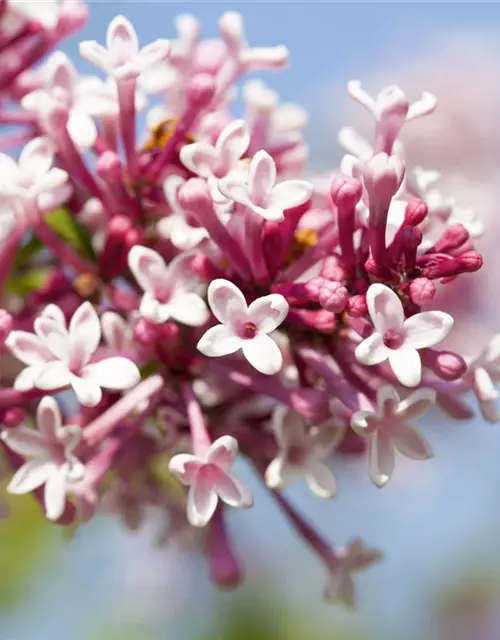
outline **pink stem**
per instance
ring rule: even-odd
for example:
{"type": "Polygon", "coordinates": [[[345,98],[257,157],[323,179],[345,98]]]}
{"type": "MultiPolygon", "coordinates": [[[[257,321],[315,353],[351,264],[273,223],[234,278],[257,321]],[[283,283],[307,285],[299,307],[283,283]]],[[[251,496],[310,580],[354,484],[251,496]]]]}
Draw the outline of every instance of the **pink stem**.
{"type": "Polygon", "coordinates": [[[195,456],[204,457],[211,444],[211,440],[207,430],[205,420],[200,406],[194,394],[191,382],[181,382],[181,391],[185,404],[190,427],[193,444],[193,452],[195,456]]]}

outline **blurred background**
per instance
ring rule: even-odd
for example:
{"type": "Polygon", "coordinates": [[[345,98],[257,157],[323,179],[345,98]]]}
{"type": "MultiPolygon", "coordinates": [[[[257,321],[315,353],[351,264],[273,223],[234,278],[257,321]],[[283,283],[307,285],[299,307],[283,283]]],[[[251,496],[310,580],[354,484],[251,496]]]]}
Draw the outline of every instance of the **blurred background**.
{"type": "MultiPolygon", "coordinates": [[[[140,533],[131,533],[110,517],[98,519],[74,532],[57,530],[46,523],[30,497],[16,497],[10,504],[12,518],[0,525],[0,640],[448,640],[498,640],[500,636],[500,507],[500,425],[452,421],[436,410],[422,427],[434,447],[436,459],[421,465],[402,458],[393,481],[381,492],[369,484],[365,459],[343,458],[333,460],[341,493],[330,503],[318,502],[300,487],[289,492],[295,504],[334,542],[341,545],[357,534],[384,553],[383,563],[357,576],[358,606],[356,613],[323,603],[324,570],[293,535],[248,469],[241,470],[254,492],[256,507],[249,512],[231,513],[230,527],[247,572],[246,583],[235,593],[215,593],[203,561],[192,549],[157,545],[161,524],[152,520],[140,533]]],[[[216,35],[218,17],[226,10],[237,10],[244,15],[248,38],[252,45],[286,44],[291,52],[291,67],[284,73],[266,76],[265,81],[287,101],[298,102],[312,115],[306,136],[311,148],[311,167],[320,171],[337,165],[342,154],[336,138],[339,127],[350,124],[369,134],[371,122],[360,107],[347,99],[346,81],[357,78],[374,94],[386,84],[397,83],[414,99],[425,89],[434,92],[440,101],[436,114],[406,127],[407,157],[426,168],[443,170],[445,195],[455,195],[465,207],[475,207],[488,229],[478,245],[485,255],[485,269],[471,278],[458,306],[450,295],[450,307],[458,317],[455,338],[474,355],[498,329],[499,213],[497,207],[500,185],[500,3],[364,3],[262,2],[234,3],[90,1],[91,19],[87,29],[64,47],[78,67],[78,40],[104,40],[107,24],[119,12],[132,20],[143,42],[175,36],[171,20],[179,13],[191,12],[200,19],[208,36],[216,35]]]]}

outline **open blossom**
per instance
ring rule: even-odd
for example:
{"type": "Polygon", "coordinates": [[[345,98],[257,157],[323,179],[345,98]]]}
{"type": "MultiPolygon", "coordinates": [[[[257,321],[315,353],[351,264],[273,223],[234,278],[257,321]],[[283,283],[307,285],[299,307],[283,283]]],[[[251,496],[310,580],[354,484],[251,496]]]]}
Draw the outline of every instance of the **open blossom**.
{"type": "Polygon", "coordinates": [[[379,487],[385,486],[392,477],[395,463],[395,449],[406,457],[416,460],[423,460],[431,458],[433,454],[430,446],[426,440],[410,422],[426,413],[435,402],[436,394],[434,390],[425,388],[417,389],[402,401],[394,388],[387,385],[377,390],[377,406],[376,411],[358,411],[351,417],[351,425],[358,435],[368,439],[370,448],[369,454],[370,462],[370,476],[373,483],[379,487]]]}
{"type": "Polygon", "coordinates": [[[248,306],[241,291],[230,281],[218,279],[212,282],[208,289],[208,299],[211,310],[221,324],[211,328],[204,334],[198,343],[198,350],[206,356],[217,357],[231,354],[241,349],[248,362],[260,372],[271,376],[281,369],[283,358],[279,347],[268,334],[275,330],[286,318],[290,306],[281,294],[273,294],[256,299],[248,306]]]}
{"type": "Polygon", "coordinates": [[[477,398],[483,418],[489,422],[496,422],[500,421],[500,412],[497,406],[496,402],[500,395],[496,387],[500,379],[500,334],[496,334],[490,341],[480,355],[469,362],[467,377],[471,380],[473,390],[477,398]]]}
{"type": "Polygon", "coordinates": [[[187,504],[187,515],[190,522],[193,526],[202,527],[208,523],[214,514],[219,498],[231,507],[248,508],[253,505],[253,498],[248,488],[244,485],[229,471],[235,461],[238,450],[238,443],[232,436],[223,436],[215,441],[209,448],[203,457],[187,454],[179,454],[170,459],[169,470],[176,475],[182,483],[190,486],[187,504]]]}
{"type": "Polygon", "coordinates": [[[85,470],[84,465],[75,457],[74,452],[81,440],[81,428],[76,425],[63,426],[59,406],[53,398],[46,396],[39,403],[36,415],[36,430],[22,426],[3,431],[1,437],[9,448],[27,459],[11,479],[7,489],[12,494],[24,494],[44,485],[44,501],[47,518],[57,520],[63,513],[69,483],[82,480],[85,470]]]}
{"type": "Polygon", "coordinates": [[[388,360],[395,375],[401,384],[410,387],[416,387],[421,381],[421,362],[418,350],[435,345],[446,337],[453,327],[453,319],[449,314],[438,311],[421,312],[405,320],[403,305],[397,295],[388,287],[382,284],[372,284],[368,290],[366,300],[370,316],[375,329],[374,333],[359,344],[356,348],[356,358],[361,363],[372,366],[388,360]]]}
{"type": "Polygon", "coordinates": [[[290,482],[299,477],[303,478],[312,492],[320,498],[331,498],[337,493],[336,479],[325,460],[338,445],[344,434],[345,425],[341,423],[336,424],[332,422],[308,429],[303,419],[294,412],[282,406],[277,406],[274,411],[271,424],[279,449],[278,455],[268,466],[265,475],[266,484],[273,489],[286,487],[290,482]]]}
{"type": "Polygon", "coordinates": [[[95,41],[87,41],[80,43],[80,54],[90,62],[118,80],[124,80],[137,77],[145,70],[167,57],[169,50],[169,44],[167,40],[158,40],[140,49],[137,34],[132,24],[123,16],[118,16],[113,19],[108,28],[107,35],[106,48],[95,41]]]}
{"type": "Polygon", "coordinates": [[[275,163],[271,156],[265,151],[258,151],[252,159],[248,172],[248,176],[235,174],[222,179],[219,183],[219,189],[226,197],[245,206],[258,215],[267,220],[278,223],[284,219],[284,211],[301,205],[308,201],[312,194],[313,188],[310,183],[300,180],[289,180],[276,184],[277,172],[275,163]]]}
{"type": "Polygon", "coordinates": [[[59,389],[70,385],[81,403],[87,406],[95,406],[100,402],[102,395],[101,387],[114,390],[123,390],[133,387],[140,379],[139,371],[134,363],[126,358],[118,357],[107,358],[93,364],[89,361],[97,349],[101,339],[101,326],[96,312],[89,302],[85,302],[74,313],[68,328],[62,310],[51,304],[50,310],[36,319],[34,324],[35,334],[22,331],[11,331],[6,343],[11,352],[29,367],[15,382],[24,389],[35,387],[45,390],[59,389]]]}
{"type": "Polygon", "coordinates": [[[205,303],[201,297],[190,290],[192,284],[194,280],[190,267],[193,255],[187,254],[180,254],[167,266],[160,255],[147,247],[134,246],[128,256],[129,266],[138,283],[144,291],[139,311],[142,316],[154,324],[162,324],[171,318],[189,326],[200,326],[207,322],[209,315],[205,303]]]}

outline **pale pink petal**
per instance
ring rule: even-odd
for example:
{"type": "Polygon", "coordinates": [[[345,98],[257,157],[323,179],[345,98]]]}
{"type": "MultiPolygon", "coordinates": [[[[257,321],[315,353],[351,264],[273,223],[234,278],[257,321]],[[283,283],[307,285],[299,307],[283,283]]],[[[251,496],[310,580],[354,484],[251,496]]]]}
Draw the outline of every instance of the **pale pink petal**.
{"type": "Polygon", "coordinates": [[[248,320],[255,323],[259,332],[269,333],[275,330],[285,319],[289,310],[289,305],[284,296],[277,294],[271,294],[257,299],[250,304],[248,308],[248,320]]]}
{"type": "Polygon", "coordinates": [[[39,364],[37,365],[29,366],[20,372],[17,376],[14,382],[13,387],[17,390],[22,391],[26,391],[34,388],[37,379],[42,371],[44,364],[39,364]]]}
{"type": "Polygon", "coordinates": [[[439,311],[427,311],[415,315],[404,322],[404,326],[406,333],[405,345],[413,349],[418,349],[432,346],[443,340],[450,332],[453,327],[454,321],[452,316],[446,313],[439,311]]]}
{"type": "Polygon", "coordinates": [[[318,460],[312,459],[307,463],[305,471],[305,480],[310,490],[319,498],[328,499],[334,497],[337,492],[337,485],[336,480],[332,472],[326,464],[318,460]]]}
{"type": "Polygon", "coordinates": [[[48,456],[49,450],[45,437],[37,431],[24,427],[18,427],[6,430],[1,434],[1,438],[11,450],[25,457],[32,457],[48,456]]]}
{"type": "Polygon", "coordinates": [[[238,287],[228,280],[220,279],[216,279],[211,282],[208,288],[208,302],[211,309],[216,318],[222,323],[232,326],[246,316],[247,312],[247,305],[243,294],[238,287]]]}
{"type": "Polygon", "coordinates": [[[183,146],[180,151],[179,156],[180,160],[185,167],[195,174],[205,178],[211,176],[217,162],[218,157],[218,153],[212,146],[207,143],[200,142],[183,146]]]}
{"type": "Polygon", "coordinates": [[[382,284],[377,283],[371,285],[368,290],[366,296],[366,300],[370,316],[377,332],[384,334],[388,329],[401,327],[404,320],[404,312],[402,304],[396,293],[386,286],[382,284]]]}
{"type": "Polygon", "coordinates": [[[149,44],[142,48],[139,54],[139,62],[141,69],[145,69],[154,65],[166,59],[170,51],[170,44],[168,40],[162,39],[157,39],[157,40],[149,44]]]}
{"type": "Polygon", "coordinates": [[[221,500],[230,506],[241,508],[250,508],[253,504],[253,498],[249,489],[234,476],[231,474],[220,470],[216,475],[214,486],[216,492],[221,500]]]}
{"type": "Polygon", "coordinates": [[[267,334],[259,334],[249,340],[244,340],[241,345],[244,356],[251,365],[260,372],[267,375],[272,375],[276,373],[281,369],[283,362],[283,357],[281,351],[276,343],[267,334]]]}
{"type": "Polygon", "coordinates": [[[101,387],[112,390],[128,390],[140,382],[140,372],[136,365],[129,359],[122,357],[111,357],[103,360],[94,364],[87,365],[82,371],[82,377],[101,387]]]}
{"type": "Polygon", "coordinates": [[[46,349],[56,358],[67,361],[70,354],[70,342],[68,333],[65,327],[50,317],[43,315],[35,319],[34,324],[34,328],[37,335],[46,349]]]}
{"type": "Polygon", "coordinates": [[[287,481],[289,479],[286,473],[284,473],[286,465],[286,458],[283,456],[278,456],[277,458],[273,459],[266,469],[265,476],[265,482],[268,487],[274,490],[283,488],[287,486],[287,481]]]}
{"type": "Polygon", "coordinates": [[[395,459],[393,446],[391,442],[388,438],[378,436],[374,436],[370,442],[369,462],[370,468],[370,478],[375,485],[381,488],[387,484],[391,478],[394,470],[394,465],[395,459]]]}
{"type": "Polygon", "coordinates": [[[39,137],[30,141],[24,148],[19,159],[19,169],[25,175],[29,176],[29,179],[35,181],[40,179],[51,169],[54,158],[54,151],[52,146],[47,138],[39,137]]]}
{"type": "Polygon", "coordinates": [[[207,462],[213,463],[223,470],[229,469],[233,464],[236,458],[238,451],[238,444],[236,439],[231,436],[222,436],[217,439],[210,447],[207,453],[207,462]]]}
{"type": "Polygon", "coordinates": [[[414,119],[428,114],[432,112],[435,108],[437,104],[437,99],[432,93],[428,92],[423,92],[421,98],[410,106],[406,118],[406,122],[414,119]]]}
{"type": "Polygon", "coordinates": [[[85,365],[98,348],[101,337],[101,327],[99,318],[92,304],[87,301],[80,305],[73,315],[71,319],[69,327],[70,349],[70,357],[73,364],[79,367],[85,365]]]}
{"type": "Polygon", "coordinates": [[[373,334],[361,342],[355,349],[355,356],[358,361],[366,365],[376,365],[386,360],[391,352],[389,348],[384,345],[382,335],[379,333],[373,333],[373,334]]]}
{"type": "Polygon", "coordinates": [[[242,345],[242,340],[236,336],[224,325],[218,325],[211,328],[202,336],[197,345],[197,349],[206,356],[213,357],[218,357],[228,355],[234,353],[240,349],[242,345]]]}
{"type": "Polygon", "coordinates": [[[403,348],[396,350],[388,350],[390,351],[388,360],[394,374],[401,384],[408,387],[415,387],[419,385],[421,380],[421,361],[418,353],[415,349],[407,348],[403,348]]]}
{"type": "Polygon", "coordinates": [[[38,365],[46,362],[53,357],[44,346],[39,338],[34,334],[22,331],[12,331],[9,335],[6,341],[7,346],[14,356],[27,365],[38,365]]]}
{"type": "Polygon", "coordinates": [[[262,150],[255,154],[250,165],[248,179],[248,183],[252,201],[259,205],[267,205],[270,196],[276,181],[276,166],[274,160],[266,151],[262,150]]]}
{"type": "Polygon", "coordinates": [[[250,142],[250,137],[244,120],[236,120],[229,123],[220,134],[216,144],[216,149],[220,152],[222,164],[228,171],[236,166],[237,163],[247,150],[250,142]]]}
{"type": "Polygon", "coordinates": [[[139,310],[140,315],[154,324],[164,324],[170,317],[170,309],[168,304],[160,304],[151,293],[146,292],[142,298],[139,310]]]}
{"type": "Polygon", "coordinates": [[[365,107],[372,115],[377,116],[377,105],[374,99],[370,96],[366,92],[361,86],[361,82],[357,80],[353,80],[349,82],[348,81],[347,90],[350,96],[356,101],[365,107]]]}
{"type": "Polygon", "coordinates": [[[382,418],[386,416],[391,416],[400,403],[400,399],[396,390],[391,385],[384,385],[377,390],[377,412],[379,417],[382,418]]]}
{"type": "Polygon", "coordinates": [[[65,316],[61,308],[54,304],[49,304],[42,310],[41,316],[55,320],[57,324],[62,327],[66,327],[66,321],[65,316]]]}
{"type": "Polygon", "coordinates": [[[61,467],[51,473],[46,481],[44,491],[44,499],[46,516],[50,520],[57,520],[63,513],[66,501],[66,469],[61,467]]]}
{"type": "Polygon", "coordinates": [[[254,210],[256,209],[260,216],[261,207],[255,207],[254,203],[251,196],[250,189],[243,175],[231,175],[218,181],[217,186],[221,193],[227,198],[254,210]]]}
{"type": "MultiPolygon", "coordinates": [[[[37,179],[37,181],[33,186],[31,192],[35,195],[42,196],[47,193],[61,188],[67,183],[69,176],[64,170],[57,168],[52,168],[45,174],[37,179]]],[[[45,204],[42,199],[42,203],[45,204]]]]}
{"type": "Polygon", "coordinates": [[[43,390],[50,390],[62,388],[70,384],[72,376],[66,364],[60,361],[54,361],[46,364],[41,371],[35,382],[36,387],[43,390]]]}
{"type": "Polygon", "coordinates": [[[480,402],[495,400],[499,398],[500,394],[495,385],[490,375],[486,369],[482,367],[477,367],[472,370],[472,386],[480,402]]]}
{"type": "Polygon", "coordinates": [[[72,454],[67,454],[67,462],[62,465],[61,470],[64,473],[66,481],[72,483],[81,481],[85,475],[85,466],[76,458],[72,454]]]}
{"type": "Polygon", "coordinates": [[[405,417],[405,420],[412,421],[424,415],[436,402],[436,393],[433,389],[425,388],[418,389],[400,403],[397,410],[397,414],[405,417]]]}
{"type": "Polygon", "coordinates": [[[279,405],[274,408],[271,419],[271,426],[276,439],[281,449],[287,450],[293,445],[301,444],[305,446],[307,442],[307,436],[306,427],[304,421],[300,415],[294,411],[283,405],[279,405]]]}
{"type": "Polygon", "coordinates": [[[108,311],[102,314],[101,319],[102,333],[107,344],[113,349],[122,350],[126,348],[129,332],[129,324],[124,318],[115,312],[108,311]]]}
{"type": "Polygon", "coordinates": [[[82,57],[90,63],[107,73],[111,72],[111,60],[110,55],[105,47],[95,41],[84,41],[79,44],[79,52],[82,57]]]}
{"type": "Polygon", "coordinates": [[[74,144],[81,149],[89,149],[95,144],[98,133],[96,125],[94,121],[90,115],[81,109],[75,108],[71,110],[69,119],[67,125],[68,132],[74,144]]]}
{"type": "Polygon", "coordinates": [[[181,291],[183,292],[190,289],[196,281],[193,271],[192,264],[197,255],[193,252],[186,252],[178,255],[168,264],[166,278],[162,288],[166,288],[173,291],[181,291]]]}
{"type": "Polygon", "coordinates": [[[45,396],[38,405],[36,415],[36,423],[39,430],[48,440],[55,441],[59,439],[59,432],[62,426],[62,422],[60,410],[58,404],[54,398],[50,396],[45,396]]]}
{"type": "Polygon", "coordinates": [[[91,379],[89,380],[72,375],[70,381],[74,392],[79,402],[84,406],[92,407],[98,405],[102,398],[102,392],[100,386],[98,385],[91,379]]]}
{"type": "Polygon", "coordinates": [[[183,213],[182,209],[178,201],[178,192],[180,188],[187,181],[182,177],[176,174],[172,174],[167,177],[163,185],[163,189],[167,202],[169,206],[173,212],[178,212],[183,213]]]}
{"type": "Polygon", "coordinates": [[[484,420],[490,423],[495,423],[500,422],[500,411],[495,400],[479,400],[479,406],[482,416],[484,420]]]}
{"type": "Polygon", "coordinates": [[[312,197],[313,191],[313,185],[307,181],[295,180],[289,180],[278,184],[274,187],[270,201],[268,203],[269,209],[277,209],[283,211],[300,206],[308,201],[312,197]]]}
{"type": "Polygon", "coordinates": [[[193,485],[189,488],[187,503],[187,516],[190,523],[194,526],[199,527],[203,527],[209,522],[213,515],[217,506],[218,501],[218,497],[211,484],[204,476],[202,467],[199,471],[196,479],[193,485]]]}
{"type": "Polygon", "coordinates": [[[201,459],[190,454],[178,454],[173,456],[169,462],[169,469],[171,473],[175,474],[178,479],[185,485],[191,485],[195,480],[197,474],[200,468],[205,463],[201,459]]]}
{"type": "Polygon", "coordinates": [[[331,577],[325,590],[324,596],[327,601],[332,602],[341,602],[351,609],[354,609],[356,605],[356,598],[354,581],[350,575],[339,567],[336,571],[333,571],[331,577]]]}
{"type": "Polygon", "coordinates": [[[380,424],[379,420],[372,411],[358,411],[353,414],[351,418],[350,425],[355,432],[362,437],[367,437],[373,434],[378,428],[380,424]]]}
{"type": "Polygon", "coordinates": [[[106,46],[111,58],[113,66],[117,67],[123,65],[138,54],[139,50],[139,43],[137,34],[131,22],[122,15],[118,15],[109,24],[106,36],[106,46]]]}
{"type": "Polygon", "coordinates": [[[416,460],[425,460],[433,457],[432,448],[425,438],[421,435],[417,429],[408,424],[393,424],[391,431],[391,438],[393,443],[400,452],[407,457],[416,460]]]}
{"type": "Polygon", "coordinates": [[[144,291],[153,293],[162,276],[166,275],[166,266],[162,257],[155,251],[146,247],[135,245],[130,251],[128,255],[128,265],[139,285],[144,291]]]}
{"type": "Polygon", "coordinates": [[[22,108],[29,112],[36,114],[40,116],[44,114],[48,107],[52,104],[52,100],[48,92],[42,89],[38,89],[24,96],[21,100],[21,104],[22,108]]]}
{"type": "Polygon", "coordinates": [[[52,89],[56,87],[62,89],[70,95],[72,94],[75,83],[77,79],[77,74],[70,60],[64,52],[60,51],[56,51],[47,61],[45,71],[46,71],[50,87],[52,89]]]}
{"type": "Polygon", "coordinates": [[[45,483],[47,479],[57,466],[54,463],[45,459],[36,458],[27,462],[21,466],[12,478],[7,488],[8,492],[14,494],[25,494],[39,487],[45,483]]]}

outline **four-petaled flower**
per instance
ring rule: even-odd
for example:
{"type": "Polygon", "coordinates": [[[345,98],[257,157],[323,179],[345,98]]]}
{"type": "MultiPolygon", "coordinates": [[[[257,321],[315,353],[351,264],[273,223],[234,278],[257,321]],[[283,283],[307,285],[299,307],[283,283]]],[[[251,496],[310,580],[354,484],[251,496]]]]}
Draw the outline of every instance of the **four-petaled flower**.
{"type": "Polygon", "coordinates": [[[279,449],[278,455],[268,466],[265,475],[266,485],[273,489],[286,487],[289,483],[298,477],[304,478],[310,490],[317,496],[321,498],[332,498],[337,492],[336,480],[325,459],[335,448],[341,440],[345,430],[345,424],[337,424],[332,421],[308,429],[304,421],[298,414],[283,406],[277,406],[273,413],[271,424],[279,449]]]}
{"type": "Polygon", "coordinates": [[[381,283],[371,284],[367,292],[366,299],[369,313],[375,329],[374,333],[359,344],[356,348],[355,353],[357,360],[363,364],[371,366],[388,360],[394,374],[400,383],[408,387],[416,387],[421,382],[421,362],[418,350],[435,345],[446,337],[453,327],[453,318],[449,314],[438,311],[429,311],[416,314],[405,320],[403,305],[394,291],[381,283]]]}
{"type": "Polygon", "coordinates": [[[481,413],[484,419],[490,422],[496,422],[500,421],[500,413],[496,405],[496,401],[500,395],[495,386],[500,380],[500,333],[492,338],[487,346],[478,357],[470,361],[468,368],[467,377],[478,400],[481,413]]]}
{"type": "Polygon", "coordinates": [[[389,481],[393,473],[395,461],[395,449],[408,458],[415,460],[425,460],[434,456],[429,444],[421,434],[409,422],[425,414],[435,402],[436,394],[434,390],[426,388],[422,388],[415,391],[402,401],[396,390],[388,385],[377,389],[377,406],[376,411],[359,411],[353,414],[351,421],[351,426],[357,434],[369,440],[369,458],[370,478],[377,487],[384,487],[389,481]]]}
{"type": "Polygon", "coordinates": [[[226,197],[245,206],[264,219],[278,223],[284,219],[284,211],[302,205],[310,199],[314,188],[309,182],[300,180],[286,180],[276,185],[277,172],[274,160],[266,151],[260,151],[255,154],[250,164],[248,175],[235,173],[219,181],[219,189],[226,197]]]}
{"type": "Polygon", "coordinates": [[[132,24],[123,16],[116,16],[111,22],[108,27],[105,47],[95,41],[87,41],[80,43],[80,53],[86,60],[118,80],[124,80],[136,78],[146,69],[156,64],[167,57],[170,49],[168,41],[160,39],[140,49],[137,34],[132,24]]]}
{"type": "Polygon", "coordinates": [[[167,266],[161,256],[156,252],[146,247],[136,245],[130,251],[128,257],[128,264],[138,283],[144,292],[139,311],[142,316],[154,324],[162,324],[171,318],[189,326],[202,326],[209,318],[209,313],[205,303],[200,295],[189,290],[195,282],[195,278],[191,269],[193,254],[185,253],[178,256],[167,266]]]}
{"type": "Polygon", "coordinates": [[[71,385],[80,403],[86,406],[95,406],[100,402],[102,395],[101,387],[106,389],[119,391],[131,388],[139,382],[140,374],[136,365],[128,359],[123,357],[106,358],[96,363],[88,364],[98,347],[101,339],[101,327],[98,316],[91,303],[85,302],[74,312],[68,329],[63,313],[59,307],[52,305],[34,321],[35,334],[22,331],[12,331],[5,344],[18,359],[29,366],[15,380],[15,388],[26,390],[34,387],[44,390],[55,390],[71,385]]]}
{"type": "Polygon", "coordinates": [[[187,501],[187,514],[189,522],[194,526],[203,527],[209,522],[213,515],[217,506],[219,498],[231,507],[248,508],[253,505],[253,499],[249,489],[238,480],[229,471],[236,458],[238,450],[238,444],[234,437],[224,436],[217,439],[208,449],[204,457],[188,454],[177,454],[170,460],[169,467],[170,471],[176,475],[183,484],[190,486],[187,501]]]}
{"type": "Polygon", "coordinates": [[[356,538],[349,542],[345,548],[339,549],[335,549],[335,555],[330,564],[330,578],[327,586],[325,590],[325,599],[331,602],[342,602],[350,608],[354,608],[356,603],[355,586],[351,574],[363,570],[380,561],[382,557],[380,551],[366,546],[362,540],[356,538]]]}
{"type": "Polygon", "coordinates": [[[77,425],[63,426],[60,411],[57,403],[52,397],[46,396],[39,403],[36,415],[37,430],[21,426],[3,431],[1,437],[10,449],[28,459],[16,472],[7,488],[8,492],[15,494],[25,494],[45,484],[44,500],[47,519],[56,520],[63,514],[69,484],[83,479],[85,470],[84,465],[75,457],[74,452],[81,439],[81,428],[77,425]]]}
{"type": "Polygon", "coordinates": [[[221,324],[212,327],[204,334],[196,346],[205,356],[218,357],[234,353],[241,349],[245,357],[252,366],[262,373],[269,375],[276,373],[281,369],[283,358],[280,349],[268,334],[276,329],[285,320],[290,306],[281,294],[272,294],[256,299],[248,306],[242,292],[232,282],[222,279],[215,279],[208,287],[208,301],[212,311],[221,324]]]}

